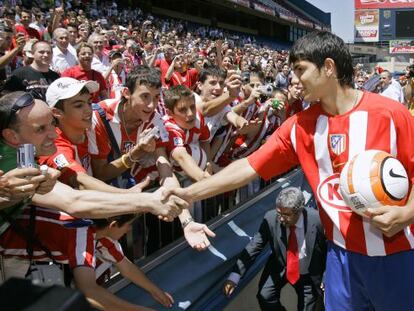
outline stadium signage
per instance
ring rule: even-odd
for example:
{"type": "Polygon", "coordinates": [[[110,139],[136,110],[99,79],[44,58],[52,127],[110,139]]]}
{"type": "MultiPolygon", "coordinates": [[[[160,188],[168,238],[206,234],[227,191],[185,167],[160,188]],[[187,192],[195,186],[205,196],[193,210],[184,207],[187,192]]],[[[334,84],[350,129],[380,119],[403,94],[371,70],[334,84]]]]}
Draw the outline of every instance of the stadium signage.
{"type": "Polygon", "coordinates": [[[285,14],[281,12],[279,12],[279,17],[284,20],[286,20],[292,22],[296,22],[297,20],[297,18],[293,16],[285,14]]]}
{"type": "Polygon", "coordinates": [[[270,15],[275,16],[275,11],[272,9],[266,6],[256,3],[254,3],[254,9],[258,11],[260,11],[266,14],[270,15]]]}
{"type": "Polygon", "coordinates": [[[228,0],[239,5],[244,6],[248,8],[250,8],[250,1],[248,0],[228,0]]]}
{"type": "Polygon", "coordinates": [[[389,53],[392,54],[410,54],[414,53],[414,41],[406,40],[390,40],[390,44],[389,53]]]}
{"type": "Polygon", "coordinates": [[[354,26],[355,24],[355,42],[377,42],[379,39],[379,10],[356,10],[355,13],[354,26]]]}
{"type": "Polygon", "coordinates": [[[414,8],[414,0],[355,0],[355,8],[356,10],[361,9],[381,9],[400,8],[414,8]]]}
{"type": "Polygon", "coordinates": [[[309,21],[305,20],[301,18],[297,18],[297,20],[298,24],[312,28],[313,28],[313,23],[309,21]]]}

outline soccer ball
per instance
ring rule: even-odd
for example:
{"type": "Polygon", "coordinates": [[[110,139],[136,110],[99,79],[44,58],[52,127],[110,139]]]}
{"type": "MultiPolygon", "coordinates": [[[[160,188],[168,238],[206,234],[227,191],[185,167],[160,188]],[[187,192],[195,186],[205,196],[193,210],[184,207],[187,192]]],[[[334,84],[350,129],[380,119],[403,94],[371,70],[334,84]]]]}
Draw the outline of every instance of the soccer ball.
{"type": "Polygon", "coordinates": [[[360,153],[347,162],[342,171],[340,177],[340,192],[344,201],[352,210],[361,215],[365,215],[367,207],[374,208],[386,205],[404,205],[407,197],[409,184],[407,173],[400,161],[391,155],[383,151],[375,150],[368,150],[360,153]]]}

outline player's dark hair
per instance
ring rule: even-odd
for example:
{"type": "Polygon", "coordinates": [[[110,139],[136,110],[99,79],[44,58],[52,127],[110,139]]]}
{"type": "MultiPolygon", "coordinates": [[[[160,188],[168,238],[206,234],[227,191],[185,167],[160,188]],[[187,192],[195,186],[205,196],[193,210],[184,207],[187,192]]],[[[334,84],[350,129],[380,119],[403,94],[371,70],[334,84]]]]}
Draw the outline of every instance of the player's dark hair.
{"type": "Polygon", "coordinates": [[[126,80],[126,86],[129,90],[131,94],[134,93],[136,87],[140,85],[146,85],[157,88],[161,88],[161,79],[160,72],[155,68],[140,65],[135,66],[129,74],[126,80]]]}
{"type": "Polygon", "coordinates": [[[337,78],[341,86],[353,86],[353,76],[354,72],[352,64],[352,58],[349,50],[342,39],[332,33],[325,31],[317,31],[308,34],[297,40],[290,51],[289,58],[289,64],[293,64],[297,61],[304,60],[315,64],[318,69],[321,69],[326,59],[330,58],[334,60],[337,72],[337,78]]]}
{"type": "Polygon", "coordinates": [[[163,96],[165,107],[172,111],[176,105],[182,98],[187,97],[194,97],[193,93],[190,89],[183,85],[178,85],[170,88],[164,91],[163,96]]]}

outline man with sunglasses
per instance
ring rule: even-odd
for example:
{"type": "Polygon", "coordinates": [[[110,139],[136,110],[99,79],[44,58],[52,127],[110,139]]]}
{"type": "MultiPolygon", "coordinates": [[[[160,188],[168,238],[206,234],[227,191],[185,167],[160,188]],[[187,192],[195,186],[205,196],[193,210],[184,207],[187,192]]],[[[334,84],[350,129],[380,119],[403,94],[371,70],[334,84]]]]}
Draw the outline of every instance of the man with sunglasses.
{"type": "MultiPolygon", "coordinates": [[[[180,213],[182,208],[187,208],[188,204],[177,198],[163,202],[159,199],[161,190],[155,193],[132,193],[118,194],[89,190],[75,190],[57,181],[52,191],[48,192],[38,186],[36,193],[32,198],[32,203],[39,206],[61,210],[76,217],[103,218],[124,214],[142,212],[150,212],[169,222],[180,213]]],[[[0,98],[0,129],[2,152],[2,160],[7,162],[9,166],[0,168],[6,172],[16,167],[16,150],[19,144],[31,143],[36,147],[36,156],[43,156],[50,155],[56,152],[56,147],[54,142],[56,135],[54,118],[49,108],[45,102],[33,98],[30,94],[22,92],[14,92],[0,98]]],[[[55,183],[59,174],[54,170],[49,168],[45,179],[55,183]]],[[[2,219],[0,226],[4,232],[7,226],[1,226],[6,222],[2,219]]],[[[22,192],[26,192],[26,188],[21,188],[22,192]]],[[[18,207],[14,212],[19,213],[18,207]]]]}
{"type": "Polygon", "coordinates": [[[318,302],[322,298],[321,283],[325,268],[326,254],[326,245],[322,227],[317,210],[310,208],[305,208],[305,199],[300,189],[293,187],[282,189],[276,200],[276,208],[266,213],[260,228],[239,256],[231,274],[225,282],[223,289],[226,296],[230,296],[233,292],[239,281],[253,264],[260,252],[269,244],[272,252],[265,267],[259,282],[259,290],[257,297],[261,310],[285,310],[280,301],[280,293],[283,287],[288,283],[293,286],[298,296],[298,310],[316,310],[318,302]]]}

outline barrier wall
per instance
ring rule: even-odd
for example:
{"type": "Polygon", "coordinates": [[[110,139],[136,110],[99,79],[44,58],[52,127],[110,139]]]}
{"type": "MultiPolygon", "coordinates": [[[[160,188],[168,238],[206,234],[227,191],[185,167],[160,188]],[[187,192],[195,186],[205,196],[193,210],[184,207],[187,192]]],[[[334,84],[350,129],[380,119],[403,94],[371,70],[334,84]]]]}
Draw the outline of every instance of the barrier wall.
{"type": "MultiPolygon", "coordinates": [[[[258,229],[265,213],[274,207],[275,198],[280,190],[288,186],[301,186],[307,200],[307,205],[314,209],[315,205],[311,191],[300,170],[295,170],[283,178],[279,179],[243,204],[218,217],[208,225],[217,234],[216,238],[212,240],[212,246],[207,250],[200,253],[190,248],[182,239],[163,249],[142,261],[138,264],[156,284],[173,295],[175,303],[171,310],[222,310],[229,301],[221,292],[221,287],[238,255],[258,229]]],[[[149,295],[123,278],[111,284],[110,289],[120,297],[133,303],[151,307],[157,310],[164,310],[162,306],[153,301],[149,295]]],[[[257,273],[263,266],[271,250],[267,249],[259,256],[254,265],[240,283],[234,295],[238,293],[257,273]]]]}

